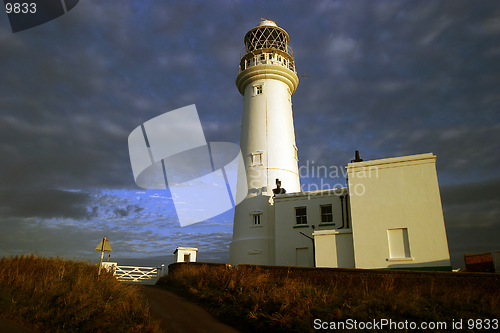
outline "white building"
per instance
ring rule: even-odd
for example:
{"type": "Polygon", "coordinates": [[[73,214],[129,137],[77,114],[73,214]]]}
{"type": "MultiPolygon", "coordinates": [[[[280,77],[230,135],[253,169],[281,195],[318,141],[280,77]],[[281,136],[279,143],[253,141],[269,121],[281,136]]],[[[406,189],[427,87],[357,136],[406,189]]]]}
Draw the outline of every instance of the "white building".
{"type": "Polygon", "coordinates": [[[369,161],[363,161],[358,157],[347,165],[349,187],[332,190],[301,192],[293,121],[291,97],[297,88],[298,82],[292,50],[288,47],[289,35],[272,21],[265,20],[249,31],[244,38],[245,48],[242,52],[239,73],[235,83],[244,97],[241,139],[240,143],[249,191],[244,201],[236,206],[230,256],[230,264],[249,264],[357,268],[387,268],[451,270],[435,163],[436,158],[432,153],[369,161]],[[279,185],[287,190],[284,194],[279,185]]]}
{"type": "Polygon", "coordinates": [[[175,262],[177,263],[182,262],[196,262],[197,252],[198,252],[198,248],[194,247],[177,247],[175,251],[173,253],[175,258],[175,262]]]}

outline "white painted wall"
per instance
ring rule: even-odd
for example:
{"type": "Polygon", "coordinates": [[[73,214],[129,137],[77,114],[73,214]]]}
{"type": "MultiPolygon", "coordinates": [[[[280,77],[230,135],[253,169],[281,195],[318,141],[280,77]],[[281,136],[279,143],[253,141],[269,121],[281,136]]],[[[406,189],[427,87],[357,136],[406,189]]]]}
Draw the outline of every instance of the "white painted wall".
{"type": "MultiPolygon", "coordinates": [[[[357,268],[405,268],[450,266],[449,253],[435,163],[436,157],[432,153],[352,163],[348,164],[349,187],[355,262],[357,268]],[[396,229],[405,228],[409,245],[409,258],[390,258],[390,235],[404,234],[396,229]]],[[[403,241],[392,246],[396,253],[405,253],[403,241]]]]}
{"type": "Polygon", "coordinates": [[[300,192],[300,179],[298,173],[298,161],[295,157],[295,139],[291,99],[291,94],[296,89],[291,89],[287,83],[288,79],[279,80],[281,74],[292,75],[296,77],[296,74],[283,67],[274,65],[258,65],[250,68],[239,75],[245,75],[247,84],[244,90],[244,95],[242,127],[240,146],[245,164],[247,175],[248,188],[252,190],[260,189],[262,193],[272,196],[272,190],[275,186],[275,179],[279,178],[282,182],[282,186],[289,192],[300,192]],[[269,71],[274,72],[277,78],[266,78],[265,73],[269,71]],[[262,86],[262,94],[256,95],[255,91],[257,86],[262,86]],[[261,156],[261,163],[255,163],[256,154],[261,156]]]}
{"type": "Polygon", "coordinates": [[[327,267],[350,268],[355,268],[353,238],[351,229],[334,229],[332,230],[326,230],[316,231],[313,233],[316,249],[316,267],[327,267]]]}
{"type": "Polygon", "coordinates": [[[233,240],[230,246],[230,264],[257,264],[274,265],[274,208],[271,197],[263,195],[250,195],[238,205],[235,210],[235,217],[233,229],[233,240]],[[256,227],[253,223],[253,218],[252,214],[257,214],[261,212],[261,224],[256,227]]]}

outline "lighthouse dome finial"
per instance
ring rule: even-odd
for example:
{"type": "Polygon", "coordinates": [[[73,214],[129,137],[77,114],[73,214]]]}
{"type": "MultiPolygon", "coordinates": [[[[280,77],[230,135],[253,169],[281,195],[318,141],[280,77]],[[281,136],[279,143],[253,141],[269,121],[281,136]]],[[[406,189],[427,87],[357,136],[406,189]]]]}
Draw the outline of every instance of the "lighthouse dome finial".
{"type": "Polygon", "coordinates": [[[277,25],[274,21],[266,19],[261,18],[263,21],[260,22],[256,27],[268,26],[277,27],[277,25]]]}

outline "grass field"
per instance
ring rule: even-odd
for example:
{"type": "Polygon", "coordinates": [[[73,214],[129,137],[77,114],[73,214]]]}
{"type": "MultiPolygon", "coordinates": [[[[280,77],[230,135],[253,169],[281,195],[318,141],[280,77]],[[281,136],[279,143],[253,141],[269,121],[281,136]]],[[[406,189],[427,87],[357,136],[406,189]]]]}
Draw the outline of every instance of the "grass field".
{"type": "Polygon", "coordinates": [[[442,274],[404,274],[393,272],[370,276],[354,272],[324,275],[317,270],[311,274],[293,274],[284,270],[276,270],[241,266],[237,269],[230,269],[222,266],[188,265],[181,265],[173,274],[163,277],[157,284],[195,300],[218,318],[245,332],[312,332],[314,319],[330,322],[344,322],[348,319],[360,321],[370,321],[384,319],[392,319],[393,321],[438,322],[446,321],[449,325],[459,319],[500,319],[500,279],[463,278],[458,279],[454,273],[442,274]]]}
{"type": "Polygon", "coordinates": [[[160,332],[158,324],[151,318],[148,307],[144,304],[136,286],[123,284],[115,279],[112,274],[104,272],[98,277],[98,267],[87,263],[64,260],[57,258],[45,258],[32,255],[5,258],[0,259],[0,316],[42,332],[160,332]]]}

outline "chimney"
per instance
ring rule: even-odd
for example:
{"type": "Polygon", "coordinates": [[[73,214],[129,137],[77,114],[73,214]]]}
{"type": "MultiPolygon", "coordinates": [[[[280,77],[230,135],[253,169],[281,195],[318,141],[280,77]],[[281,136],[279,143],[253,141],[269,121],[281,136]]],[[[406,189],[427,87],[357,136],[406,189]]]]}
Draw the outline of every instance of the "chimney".
{"type": "Polygon", "coordinates": [[[357,149],[355,152],[355,159],[351,160],[351,163],[360,162],[361,162],[364,160],[360,158],[359,152],[357,149]]]}

